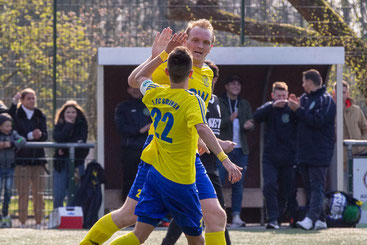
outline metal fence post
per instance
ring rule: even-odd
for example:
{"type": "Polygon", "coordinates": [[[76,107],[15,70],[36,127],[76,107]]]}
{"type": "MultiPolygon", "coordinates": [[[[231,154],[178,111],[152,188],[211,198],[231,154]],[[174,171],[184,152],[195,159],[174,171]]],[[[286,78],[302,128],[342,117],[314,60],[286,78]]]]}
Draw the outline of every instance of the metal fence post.
{"type": "Polygon", "coordinates": [[[72,145],[69,149],[69,156],[70,160],[69,169],[69,178],[68,195],[68,203],[72,205],[74,205],[75,189],[75,147],[73,146],[72,145]]]}
{"type": "Polygon", "coordinates": [[[348,191],[350,195],[353,195],[353,157],[352,150],[353,146],[352,144],[348,144],[347,147],[347,154],[348,172],[348,191]]]}

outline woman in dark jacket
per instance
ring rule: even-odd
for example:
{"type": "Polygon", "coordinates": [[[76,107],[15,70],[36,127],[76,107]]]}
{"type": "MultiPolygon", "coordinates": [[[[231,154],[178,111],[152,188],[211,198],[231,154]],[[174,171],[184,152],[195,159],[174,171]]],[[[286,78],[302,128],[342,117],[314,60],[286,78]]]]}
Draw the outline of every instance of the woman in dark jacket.
{"type": "MultiPolygon", "coordinates": [[[[59,143],[84,143],[87,141],[88,133],[88,126],[84,111],[74,100],[68,100],[57,112],[55,119],[55,126],[53,134],[54,140],[59,143]]],[[[54,163],[53,182],[53,191],[54,201],[53,199],[54,208],[62,207],[68,188],[68,179],[70,166],[69,151],[68,149],[56,149],[54,157],[55,159],[54,163]]],[[[84,172],[84,161],[89,151],[89,149],[76,148],[75,155],[75,168],[79,178],[84,172]]],[[[68,206],[73,204],[68,201],[68,206]]]]}
{"type": "MultiPolygon", "coordinates": [[[[45,164],[48,162],[45,159],[45,153],[43,148],[23,148],[16,154],[15,183],[18,192],[19,198],[18,202],[19,206],[19,220],[24,228],[27,217],[29,192],[30,187],[32,189],[33,203],[36,223],[36,227],[40,228],[43,215],[44,205],[43,197],[44,189],[45,164]]],[[[46,118],[42,111],[35,107],[36,105],[36,94],[34,90],[30,88],[27,88],[14,96],[12,104],[8,112],[13,117],[15,125],[15,130],[29,142],[39,142],[46,141],[48,137],[46,122],[46,118]],[[16,105],[20,99],[20,106],[16,105]]]]}

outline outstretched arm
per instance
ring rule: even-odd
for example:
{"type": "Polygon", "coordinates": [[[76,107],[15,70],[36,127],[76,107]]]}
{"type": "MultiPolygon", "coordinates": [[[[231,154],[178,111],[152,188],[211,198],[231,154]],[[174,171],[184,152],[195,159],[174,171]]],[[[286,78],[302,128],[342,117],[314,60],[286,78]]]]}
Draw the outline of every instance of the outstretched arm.
{"type": "Polygon", "coordinates": [[[168,42],[170,41],[172,34],[172,30],[168,27],[169,28],[164,28],[161,33],[158,32],[155,37],[155,39],[152,46],[152,55],[145,61],[133,70],[128,79],[128,84],[132,87],[139,88],[138,84],[136,82],[136,76],[139,71],[149,62],[156,57],[163,51],[164,51],[166,47],[168,42]]]}
{"type": "MultiPolygon", "coordinates": [[[[144,67],[142,67],[135,77],[135,82],[138,87],[146,80],[150,79],[151,76],[155,69],[165,61],[161,58],[161,55],[159,55],[154,58],[148,62],[147,63],[144,67]]],[[[186,40],[187,36],[186,34],[181,32],[180,34],[175,33],[167,44],[164,51],[161,53],[166,52],[166,54],[169,54],[175,47],[183,45],[186,40]]]]}
{"type": "Polygon", "coordinates": [[[207,124],[202,123],[195,125],[195,126],[200,137],[214,154],[217,155],[218,159],[220,160],[227,171],[228,173],[228,178],[231,183],[234,183],[240,180],[242,175],[241,170],[243,169],[238,166],[232,163],[223,151],[218,142],[217,139],[212,131],[207,124]]]}

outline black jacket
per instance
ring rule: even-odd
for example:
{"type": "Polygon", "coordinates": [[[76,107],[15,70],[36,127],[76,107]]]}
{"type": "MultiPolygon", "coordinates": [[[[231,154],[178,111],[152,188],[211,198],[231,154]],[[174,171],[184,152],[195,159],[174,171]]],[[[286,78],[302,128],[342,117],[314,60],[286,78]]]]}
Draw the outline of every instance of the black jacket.
{"type": "Polygon", "coordinates": [[[326,92],[326,88],[322,87],[316,91],[308,94],[306,93],[301,96],[300,101],[300,106],[295,113],[297,117],[297,148],[296,161],[303,164],[314,166],[329,166],[330,164],[334,149],[335,137],[335,125],[336,105],[331,96],[326,92]]]}
{"type": "Polygon", "coordinates": [[[102,195],[101,184],[105,183],[104,170],[98,162],[92,161],[87,166],[85,173],[82,177],[80,186],[75,196],[74,206],[81,206],[83,211],[83,228],[90,229],[98,219],[98,213],[100,206],[102,202],[102,195]]]}
{"type": "MultiPolygon", "coordinates": [[[[217,96],[213,94],[212,97],[209,102],[206,115],[206,118],[209,126],[217,137],[220,135],[221,117],[219,102],[219,100],[217,96]]],[[[209,174],[216,174],[217,170],[216,162],[217,158],[215,154],[211,152],[210,153],[210,154],[205,153],[200,156],[200,158],[208,173],[209,174]]]]}
{"type": "MultiPolygon", "coordinates": [[[[15,130],[29,142],[42,142],[47,140],[48,136],[46,121],[46,117],[39,109],[35,108],[34,113],[31,119],[27,119],[26,113],[21,106],[18,109],[15,104],[12,104],[8,112],[14,120],[15,130]],[[37,128],[43,133],[40,139],[28,140],[27,136],[29,132],[33,132],[32,131],[37,128]]],[[[43,148],[24,148],[17,152],[16,157],[17,157],[16,164],[21,165],[42,165],[48,163],[45,159],[45,152],[43,148]],[[42,158],[44,158],[40,160],[36,159],[42,158]]]]}
{"type": "MultiPolygon", "coordinates": [[[[88,133],[88,127],[86,119],[78,119],[74,124],[65,122],[59,123],[56,124],[54,129],[53,136],[54,140],[58,143],[84,143],[87,141],[88,133]]],[[[59,171],[65,166],[66,161],[56,161],[69,158],[69,149],[60,149],[65,153],[61,155],[59,153],[59,149],[56,149],[54,156],[56,159],[54,166],[55,169],[59,171]]],[[[75,166],[83,164],[85,159],[89,152],[89,149],[80,148],[76,148],[75,153],[75,166]]]]}
{"type": "Polygon", "coordinates": [[[138,131],[146,125],[151,122],[150,114],[148,109],[145,106],[140,99],[131,99],[121,103],[116,107],[115,114],[115,124],[120,134],[121,138],[121,146],[136,149],[142,149],[146,139],[148,132],[142,134],[138,131]]]}
{"type": "Polygon", "coordinates": [[[254,117],[254,121],[258,123],[264,122],[265,124],[263,158],[266,162],[270,162],[276,166],[289,166],[295,164],[296,140],[296,116],[286,104],[283,108],[272,107],[272,102],[267,102],[256,110],[253,115],[254,117]]]}

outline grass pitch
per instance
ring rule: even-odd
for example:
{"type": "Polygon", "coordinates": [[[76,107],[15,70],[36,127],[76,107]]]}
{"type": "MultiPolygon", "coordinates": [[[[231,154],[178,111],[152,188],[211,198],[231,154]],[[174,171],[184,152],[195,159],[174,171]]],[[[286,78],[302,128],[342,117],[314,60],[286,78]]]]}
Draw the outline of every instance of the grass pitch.
{"type": "MultiPolygon", "coordinates": [[[[319,231],[304,231],[300,229],[290,229],[286,228],[278,230],[265,230],[265,227],[251,227],[234,230],[230,230],[230,234],[233,245],[249,244],[254,245],[272,244],[277,245],[285,244],[290,245],[323,245],[338,244],[352,245],[367,244],[367,228],[348,228],[330,229],[319,231]]],[[[13,228],[9,229],[0,229],[0,244],[5,245],[21,244],[54,245],[77,244],[83,238],[87,231],[85,230],[44,230],[26,229],[13,228]]],[[[148,240],[143,244],[152,245],[159,245],[166,232],[166,228],[159,228],[153,232],[148,240]]],[[[104,244],[108,244],[116,237],[125,234],[132,229],[116,232],[113,237],[104,244]]],[[[176,244],[179,245],[188,244],[182,235],[180,239],[176,244]]]]}

